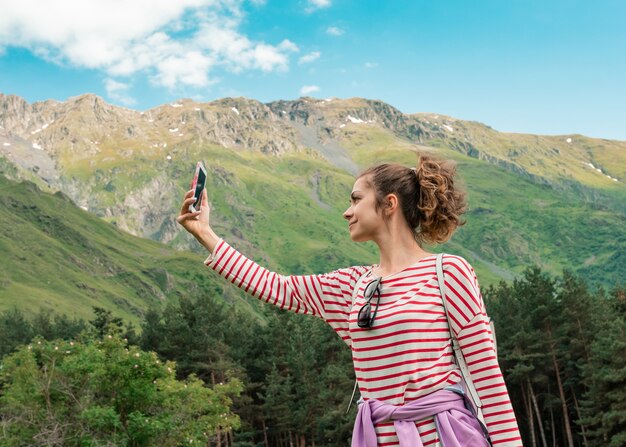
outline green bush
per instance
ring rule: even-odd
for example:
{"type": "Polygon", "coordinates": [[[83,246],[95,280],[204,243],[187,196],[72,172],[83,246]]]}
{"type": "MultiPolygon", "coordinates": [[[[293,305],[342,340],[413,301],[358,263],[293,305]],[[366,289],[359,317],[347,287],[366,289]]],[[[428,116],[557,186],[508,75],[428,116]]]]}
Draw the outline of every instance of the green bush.
{"type": "Polygon", "coordinates": [[[108,335],[100,340],[62,341],[49,341],[39,338],[3,359],[0,369],[0,413],[1,417],[0,446],[96,446],[103,445],[130,446],[146,446],[206,445],[218,429],[229,430],[239,427],[239,419],[231,410],[231,396],[240,395],[242,384],[235,379],[211,388],[191,374],[185,381],[176,380],[175,363],[161,362],[154,352],[144,352],[115,335],[108,335]]]}

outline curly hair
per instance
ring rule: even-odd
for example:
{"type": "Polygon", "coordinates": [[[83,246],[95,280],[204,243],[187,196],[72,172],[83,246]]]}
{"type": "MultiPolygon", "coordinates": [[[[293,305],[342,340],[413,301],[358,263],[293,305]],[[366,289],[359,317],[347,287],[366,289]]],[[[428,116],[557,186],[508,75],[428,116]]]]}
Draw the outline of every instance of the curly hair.
{"type": "MultiPolygon", "coordinates": [[[[360,174],[358,178],[364,177],[369,186],[374,188],[376,196],[375,208],[377,212],[384,206],[384,199],[389,194],[396,194],[404,217],[409,226],[413,229],[415,239],[420,244],[425,243],[440,243],[448,241],[458,227],[466,223],[460,218],[467,208],[464,192],[455,187],[454,178],[456,171],[455,165],[449,161],[439,160],[424,154],[420,154],[417,168],[408,168],[399,164],[386,163],[371,167],[360,174]]],[[[383,219],[388,217],[383,213],[383,219]]]]}

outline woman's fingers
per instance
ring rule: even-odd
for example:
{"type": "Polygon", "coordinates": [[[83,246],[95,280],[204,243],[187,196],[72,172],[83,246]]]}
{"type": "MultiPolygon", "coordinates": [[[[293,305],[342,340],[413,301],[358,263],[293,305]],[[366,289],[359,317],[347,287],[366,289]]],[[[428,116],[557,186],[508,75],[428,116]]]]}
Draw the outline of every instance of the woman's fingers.
{"type": "MultiPolygon", "coordinates": [[[[194,226],[188,221],[198,221],[202,214],[202,209],[194,212],[189,212],[189,206],[196,201],[196,197],[194,197],[194,192],[193,188],[185,193],[184,198],[179,216],[176,218],[177,222],[187,229],[189,231],[193,231],[194,226]]],[[[202,192],[203,201],[202,199],[202,208],[208,207],[208,196],[205,188],[202,192]]],[[[207,218],[208,221],[208,215],[207,218]]]]}
{"type": "Polygon", "coordinates": [[[197,216],[199,216],[201,212],[199,211],[195,211],[197,212],[188,212],[184,214],[179,215],[176,219],[178,223],[183,224],[188,220],[192,219],[196,220],[197,216]]]}
{"type": "Polygon", "coordinates": [[[185,193],[183,202],[180,213],[181,215],[187,213],[188,211],[189,205],[195,202],[195,198],[193,196],[194,190],[190,190],[185,193]]]}

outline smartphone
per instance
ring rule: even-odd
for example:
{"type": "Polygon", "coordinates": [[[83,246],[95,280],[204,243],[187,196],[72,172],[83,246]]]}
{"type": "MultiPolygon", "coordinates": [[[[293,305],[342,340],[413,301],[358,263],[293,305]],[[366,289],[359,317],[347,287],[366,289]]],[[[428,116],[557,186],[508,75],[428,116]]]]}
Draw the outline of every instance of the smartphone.
{"type": "Polygon", "coordinates": [[[189,211],[192,212],[200,211],[202,203],[202,196],[206,183],[207,176],[207,172],[201,161],[197,163],[194,177],[192,182],[191,189],[194,189],[194,194],[195,202],[189,206],[189,211]]]}

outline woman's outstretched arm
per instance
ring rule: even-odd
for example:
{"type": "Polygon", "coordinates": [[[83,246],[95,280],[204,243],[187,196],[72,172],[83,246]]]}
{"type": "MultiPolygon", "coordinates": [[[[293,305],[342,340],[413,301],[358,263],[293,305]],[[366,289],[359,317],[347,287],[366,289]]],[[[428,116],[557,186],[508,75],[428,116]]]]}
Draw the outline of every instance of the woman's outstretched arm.
{"type": "Polygon", "coordinates": [[[204,263],[222,276],[252,296],[281,308],[298,313],[318,316],[328,322],[344,341],[350,345],[349,330],[349,318],[352,301],[352,292],[359,277],[366,271],[365,267],[356,266],[337,270],[326,274],[289,276],[276,273],[262,267],[233,248],[214,233],[209,224],[209,209],[206,190],[203,191],[203,205],[200,212],[192,213],[188,211],[189,204],[194,203],[193,190],[187,192],[177,221],[212,253],[204,263]]]}
{"type": "Polygon", "coordinates": [[[367,268],[357,266],[336,270],[332,272],[318,275],[282,275],[264,268],[239,252],[221,239],[212,254],[206,259],[205,264],[247,293],[263,301],[296,313],[318,316],[330,324],[342,339],[350,345],[350,341],[348,329],[352,295],[352,291],[360,275],[364,273],[367,268]]]}

